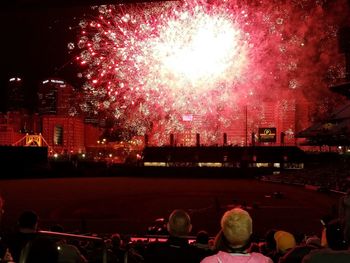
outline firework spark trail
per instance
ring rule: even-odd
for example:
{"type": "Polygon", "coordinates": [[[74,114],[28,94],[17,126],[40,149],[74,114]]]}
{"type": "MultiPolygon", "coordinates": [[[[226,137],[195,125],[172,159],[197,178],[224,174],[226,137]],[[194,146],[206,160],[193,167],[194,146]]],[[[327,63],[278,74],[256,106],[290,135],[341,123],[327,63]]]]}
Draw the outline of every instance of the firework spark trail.
{"type": "MultiPolygon", "coordinates": [[[[183,114],[197,114],[207,121],[194,128],[203,131],[203,124],[208,133],[214,134],[218,126],[228,127],[232,122],[238,105],[247,103],[258,104],[262,98],[274,98],[279,96],[283,90],[300,90],[311,97],[322,94],[329,83],[324,80],[324,76],[333,68],[339,68],[338,72],[329,74],[331,82],[342,75],[344,70],[339,61],[340,56],[335,49],[337,26],[346,13],[339,9],[326,6],[326,2],[306,0],[289,3],[285,1],[276,1],[272,4],[257,1],[246,5],[233,1],[219,1],[209,4],[192,0],[185,2],[169,2],[95,7],[97,15],[93,19],[80,21],[81,35],[77,44],[81,54],[76,58],[84,70],[82,75],[86,80],[84,87],[99,112],[109,112],[129,132],[139,136],[151,132],[158,138],[161,145],[164,141],[160,135],[183,131],[184,127],[181,121],[183,114]],[[329,10],[333,10],[334,14],[329,17],[329,10]]],[[[343,0],[339,0],[334,6],[346,6],[343,0]]]]}

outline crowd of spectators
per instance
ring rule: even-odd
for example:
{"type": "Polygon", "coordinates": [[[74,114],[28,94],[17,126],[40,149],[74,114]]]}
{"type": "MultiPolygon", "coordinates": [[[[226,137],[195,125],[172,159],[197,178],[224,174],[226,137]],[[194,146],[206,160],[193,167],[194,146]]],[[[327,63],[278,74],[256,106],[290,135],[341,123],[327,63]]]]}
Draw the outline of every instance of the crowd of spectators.
{"type": "MultiPolygon", "coordinates": [[[[182,209],[176,209],[172,211],[166,224],[167,235],[133,240],[129,237],[116,233],[94,239],[76,239],[66,238],[63,226],[59,225],[53,225],[46,231],[40,231],[39,217],[35,211],[23,211],[18,220],[17,229],[12,233],[0,234],[0,262],[31,263],[85,263],[89,262],[124,263],[156,263],[160,262],[205,263],[245,262],[278,263],[350,262],[350,250],[349,246],[350,234],[349,228],[350,224],[350,191],[339,199],[339,214],[334,218],[329,219],[320,230],[319,235],[307,236],[300,240],[291,232],[286,229],[269,229],[263,237],[255,237],[252,217],[244,207],[238,205],[223,213],[220,224],[220,231],[212,238],[204,229],[198,232],[194,241],[188,238],[192,231],[192,224],[190,214],[182,209]]],[[[4,209],[4,200],[0,195],[0,224],[4,209]]]]}
{"type": "MultiPolygon", "coordinates": [[[[238,262],[285,263],[350,262],[350,198],[348,168],[339,158],[339,165],[327,162],[302,169],[264,177],[264,179],[281,183],[295,184],[303,186],[310,185],[331,191],[336,191],[342,194],[339,202],[338,215],[334,218],[328,218],[320,230],[319,234],[310,236],[306,233],[301,239],[287,229],[269,229],[263,237],[254,236],[253,220],[244,206],[237,205],[224,213],[221,219],[219,232],[212,238],[204,229],[195,234],[195,239],[188,238],[193,234],[190,214],[182,209],[173,210],[165,224],[165,228],[161,236],[148,236],[141,238],[135,238],[117,233],[98,236],[97,240],[68,238],[58,233],[65,233],[63,225],[54,225],[49,227],[46,236],[42,233],[38,214],[34,211],[24,211],[18,219],[17,228],[12,232],[0,233],[0,262],[15,263],[97,263],[101,262],[112,263],[154,263],[163,262],[170,263],[175,262],[188,263],[213,263],[238,262]]],[[[5,207],[5,201],[0,195],[0,227],[5,207]]]]}
{"type": "Polygon", "coordinates": [[[349,175],[350,165],[349,156],[334,155],[330,153],[322,157],[314,158],[318,161],[308,161],[303,169],[294,169],[284,170],[279,173],[263,176],[262,179],[275,182],[305,186],[313,186],[322,191],[333,191],[341,193],[345,193],[350,186],[350,179],[349,175]]]}

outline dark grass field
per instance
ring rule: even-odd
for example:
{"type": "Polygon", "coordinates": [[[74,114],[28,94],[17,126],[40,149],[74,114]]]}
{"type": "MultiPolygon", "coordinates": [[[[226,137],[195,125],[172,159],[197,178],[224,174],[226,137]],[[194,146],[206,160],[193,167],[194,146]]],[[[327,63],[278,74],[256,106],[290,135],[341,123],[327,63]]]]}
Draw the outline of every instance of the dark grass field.
{"type": "Polygon", "coordinates": [[[3,228],[12,229],[15,225],[16,219],[23,210],[30,209],[34,210],[40,215],[40,228],[46,229],[53,224],[59,223],[69,232],[82,230],[91,233],[107,233],[118,232],[124,234],[134,234],[141,235],[146,234],[147,226],[151,225],[155,218],[167,217],[174,208],[184,208],[191,214],[193,223],[193,236],[199,230],[204,229],[214,236],[219,229],[219,222],[223,212],[238,203],[245,205],[251,214],[254,222],[254,231],[258,236],[262,236],[270,228],[284,229],[295,233],[320,234],[321,228],[320,218],[332,212],[337,207],[339,196],[333,193],[327,194],[305,189],[299,186],[291,186],[259,181],[252,179],[194,179],[186,178],[104,177],[96,178],[30,179],[0,180],[0,191],[5,199],[5,211],[3,223],[3,228]],[[279,191],[283,194],[283,198],[274,198],[270,196],[275,191],[279,191]]]}

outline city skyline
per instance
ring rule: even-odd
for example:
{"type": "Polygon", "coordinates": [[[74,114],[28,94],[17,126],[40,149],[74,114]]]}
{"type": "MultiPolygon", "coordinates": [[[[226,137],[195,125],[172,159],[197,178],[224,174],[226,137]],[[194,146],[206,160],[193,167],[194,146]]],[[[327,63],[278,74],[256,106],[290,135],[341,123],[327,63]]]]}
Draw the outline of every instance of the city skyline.
{"type": "MultiPolygon", "coordinates": [[[[224,12],[220,1],[213,3],[213,11],[201,2],[192,1],[176,12],[167,5],[150,5],[115,7],[113,17],[104,8],[92,9],[88,6],[76,5],[62,7],[50,6],[1,10],[1,22],[4,26],[3,34],[8,38],[0,43],[4,54],[1,64],[1,91],[6,89],[10,78],[19,77],[23,83],[27,105],[33,110],[40,81],[53,77],[62,79],[79,90],[83,87],[94,95],[87,98],[97,101],[95,111],[107,112],[118,119],[120,126],[141,136],[157,126],[156,133],[162,134],[187,129],[181,124],[182,116],[188,114],[208,120],[208,126],[198,126],[193,129],[208,131],[216,127],[228,127],[237,121],[235,117],[248,102],[251,107],[259,108],[262,101],[279,100],[287,112],[291,111],[294,99],[301,95],[306,96],[308,100],[331,97],[327,85],[344,76],[344,64],[337,43],[336,34],[339,27],[350,23],[346,16],[347,8],[341,8],[328,1],[321,2],[303,0],[304,6],[279,2],[279,9],[263,2],[256,6],[245,2],[237,7],[229,5],[224,12]],[[207,27],[209,34],[189,48],[180,48],[200,35],[197,31],[215,22],[214,28],[207,27]],[[102,35],[98,28],[102,18],[113,23],[101,23],[106,38],[102,38],[106,45],[98,45],[102,35]],[[155,15],[166,10],[162,19],[155,22],[147,14],[155,15]],[[210,63],[227,71],[213,73],[210,63]],[[228,53],[221,44],[228,40],[232,46],[228,53]],[[210,42],[215,49],[206,49],[202,42],[210,42]],[[196,76],[193,67],[198,67],[202,75],[196,76]],[[147,39],[153,32],[159,38],[147,39]],[[193,12],[192,17],[185,18],[188,11],[193,12]],[[229,38],[219,42],[217,36],[229,38]],[[291,97],[281,98],[287,91],[291,97]],[[194,48],[201,52],[187,53],[194,48]],[[94,50],[90,51],[89,46],[94,46],[94,50]],[[103,58],[107,63],[99,63],[103,58]],[[189,4],[198,4],[195,8],[189,4]],[[91,59],[98,53],[97,59],[91,59]],[[109,67],[115,71],[108,72],[109,67]]],[[[1,96],[0,110],[4,110],[5,96],[1,96]]],[[[329,109],[320,104],[320,113],[329,109]]],[[[338,0],[338,4],[347,2],[338,0]]],[[[258,119],[257,124],[265,120],[258,119]]]]}
{"type": "Polygon", "coordinates": [[[150,0],[119,0],[115,1],[111,0],[77,0],[73,1],[65,0],[6,0],[1,4],[0,15],[0,25],[2,25],[2,39],[0,42],[0,50],[2,50],[2,57],[0,61],[0,105],[0,111],[6,110],[7,98],[3,95],[7,93],[7,87],[9,79],[21,77],[26,89],[25,95],[29,109],[34,109],[35,96],[38,86],[42,80],[53,77],[61,78],[78,88],[82,85],[81,80],[76,76],[77,70],[74,61],[74,55],[70,54],[67,44],[77,40],[76,27],[79,19],[91,13],[91,5],[107,4],[147,2],[150,0]]]}
{"type": "Polygon", "coordinates": [[[74,30],[69,26],[74,25],[75,15],[79,15],[79,12],[83,12],[89,7],[79,7],[65,8],[55,7],[41,8],[12,8],[0,10],[0,22],[3,26],[2,33],[5,37],[0,43],[0,47],[3,52],[2,58],[0,64],[0,91],[2,95],[0,102],[0,111],[5,109],[6,98],[3,96],[6,92],[8,82],[11,78],[18,77],[22,79],[25,90],[26,99],[29,107],[33,108],[37,89],[41,81],[50,77],[62,78],[69,82],[78,86],[74,80],[76,79],[71,57],[68,51],[67,43],[74,41],[74,30]]]}

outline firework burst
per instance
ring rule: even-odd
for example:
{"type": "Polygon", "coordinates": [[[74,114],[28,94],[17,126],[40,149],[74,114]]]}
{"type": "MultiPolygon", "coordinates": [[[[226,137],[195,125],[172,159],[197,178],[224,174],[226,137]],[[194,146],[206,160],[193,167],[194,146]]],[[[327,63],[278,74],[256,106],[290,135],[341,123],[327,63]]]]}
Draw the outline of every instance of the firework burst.
{"type": "MultiPolygon", "coordinates": [[[[95,111],[108,113],[128,132],[135,135],[153,134],[160,144],[164,144],[169,133],[185,132],[184,116],[200,116],[202,122],[192,122],[191,128],[194,132],[205,131],[214,142],[220,127],[228,127],[237,121],[237,108],[248,103],[259,105],[259,101],[266,98],[275,99],[287,90],[299,90],[312,96],[323,94],[322,90],[329,84],[324,80],[324,76],[331,67],[339,67],[339,55],[334,48],[338,23],[343,16],[341,10],[319,1],[294,1],[290,3],[276,0],[273,4],[254,1],[249,4],[242,4],[243,1],[218,1],[210,3],[189,0],[185,2],[162,2],[128,5],[94,6],[95,16],[91,19],[84,19],[80,21],[81,32],[77,46],[80,52],[76,59],[83,69],[81,76],[85,78],[84,90],[95,111]],[[330,10],[335,15],[329,16],[330,10]]],[[[333,80],[340,76],[332,75],[333,80]]],[[[83,104],[86,109],[92,109],[83,104]]]]}

